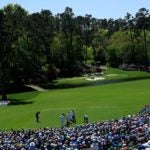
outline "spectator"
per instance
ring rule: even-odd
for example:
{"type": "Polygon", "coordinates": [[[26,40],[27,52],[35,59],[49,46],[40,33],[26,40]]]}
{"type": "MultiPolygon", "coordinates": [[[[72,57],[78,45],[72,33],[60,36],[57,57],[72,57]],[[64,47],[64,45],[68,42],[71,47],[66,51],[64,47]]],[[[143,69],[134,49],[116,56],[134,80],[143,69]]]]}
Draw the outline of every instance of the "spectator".
{"type": "Polygon", "coordinates": [[[113,120],[107,120],[102,122],[96,123],[87,123],[83,125],[77,125],[73,128],[69,127],[59,128],[42,128],[34,130],[23,130],[13,131],[15,130],[7,131],[0,131],[0,150],[22,150],[47,149],[51,149],[49,150],[56,149],[63,150],[72,149],[76,150],[80,149],[107,150],[145,150],[150,149],[150,109],[142,109],[138,114],[120,118],[113,120]]]}
{"type": "Polygon", "coordinates": [[[33,141],[29,143],[29,150],[35,150],[35,141],[34,143],[33,141]]]}

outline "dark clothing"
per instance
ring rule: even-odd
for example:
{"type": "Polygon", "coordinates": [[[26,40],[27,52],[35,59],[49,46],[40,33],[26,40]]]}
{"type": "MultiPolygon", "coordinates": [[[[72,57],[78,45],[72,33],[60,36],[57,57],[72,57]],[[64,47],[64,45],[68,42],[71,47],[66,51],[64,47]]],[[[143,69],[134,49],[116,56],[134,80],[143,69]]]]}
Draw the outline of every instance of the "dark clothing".
{"type": "Polygon", "coordinates": [[[74,110],[70,111],[72,112],[72,122],[75,123],[76,123],[76,118],[74,110]]]}
{"type": "Polygon", "coordinates": [[[88,123],[88,115],[84,115],[84,123],[88,123]]]}
{"type": "Polygon", "coordinates": [[[35,116],[36,118],[36,122],[39,122],[39,116],[40,112],[36,112],[35,116]]]}

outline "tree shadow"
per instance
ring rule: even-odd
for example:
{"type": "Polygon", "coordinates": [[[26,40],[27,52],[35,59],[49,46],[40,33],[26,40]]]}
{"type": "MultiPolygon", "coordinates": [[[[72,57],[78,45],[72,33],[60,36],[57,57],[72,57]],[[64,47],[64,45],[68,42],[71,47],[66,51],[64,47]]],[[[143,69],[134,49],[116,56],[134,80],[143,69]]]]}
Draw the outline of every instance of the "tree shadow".
{"type": "Polygon", "coordinates": [[[15,99],[11,99],[10,101],[9,99],[9,103],[8,106],[15,105],[24,105],[33,104],[34,102],[35,101],[31,101],[27,100],[29,101],[25,100],[15,99]]]}

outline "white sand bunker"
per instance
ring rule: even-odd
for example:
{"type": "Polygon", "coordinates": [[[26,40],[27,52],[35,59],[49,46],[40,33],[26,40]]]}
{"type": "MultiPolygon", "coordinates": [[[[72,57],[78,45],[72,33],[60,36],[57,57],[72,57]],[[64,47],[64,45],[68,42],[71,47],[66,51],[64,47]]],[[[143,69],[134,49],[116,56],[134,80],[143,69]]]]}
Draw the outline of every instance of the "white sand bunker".
{"type": "Polygon", "coordinates": [[[86,80],[91,81],[102,80],[106,78],[102,77],[94,77],[92,78],[86,78],[86,80]]]}

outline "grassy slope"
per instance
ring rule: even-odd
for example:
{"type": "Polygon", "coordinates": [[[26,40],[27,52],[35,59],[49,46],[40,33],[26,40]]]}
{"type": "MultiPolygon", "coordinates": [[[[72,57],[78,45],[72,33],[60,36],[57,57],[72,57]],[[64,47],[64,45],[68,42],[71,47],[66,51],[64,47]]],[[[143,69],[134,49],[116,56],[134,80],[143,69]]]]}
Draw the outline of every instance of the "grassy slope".
{"type": "Polygon", "coordinates": [[[111,68],[109,66],[107,71],[105,71],[105,75],[106,79],[120,79],[133,78],[137,78],[144,77],[142,78],[146,77],[150,77],[150,73],[141,71],[127,71],[115,68],[111,68]],[[110,74],[113,74],[117,76],[106,76],[110,74]]]}
{"type": "Polygon", "coordinates": [[[66,113],[71,109],[75,109],[77,116],[77,123],[82,123],[82,119],[84,114],[88,114],[90,122],[120,117],[129,114],[133,114],[137,112],[142,108],[144,104],[150,103],[150,94],[149,90],[150,86],[150,81],[148,78],[147,80],[143,80],[113,84],[80,88],[69,89],[59,90],[53,90],[46,92],[34,92],[24,93],[9,95],[10,98],[17,99],[18,101],[23,100],[27,103],[23,105],[14,105],[6,107],[4,106],[0,106],[0,129],[8,129],[15,128],[13,129],[24,128],[31,128],[48,127],[46,126],[54,127],[59,126],[59,115],[62,113],[66,113]],[[38,125],[35,121],[34,115],[36,111],[41,111],[41,121],[38,125]]]}
{"type": "Polygon", "coordinates": [[[150,78],[150,73],[146,72],[138,71],[127,71],[114,68],[107,67],[109,68],[105,71],[104,72],[104,76],[102,76],[106,79],[104,80],[90,81],[86,80],[86,77],[81,77],[65,78],[61,78],[57,80],[53,83],[53,87],[56,88],[60,88],[73,87],[77,86],[76,87],[81,85],[81,86],[85,85],[85,86],[90,84],[91,85],[96,83],[100,84],[111,80],[126,79],[141,78],[150,78]]]}

